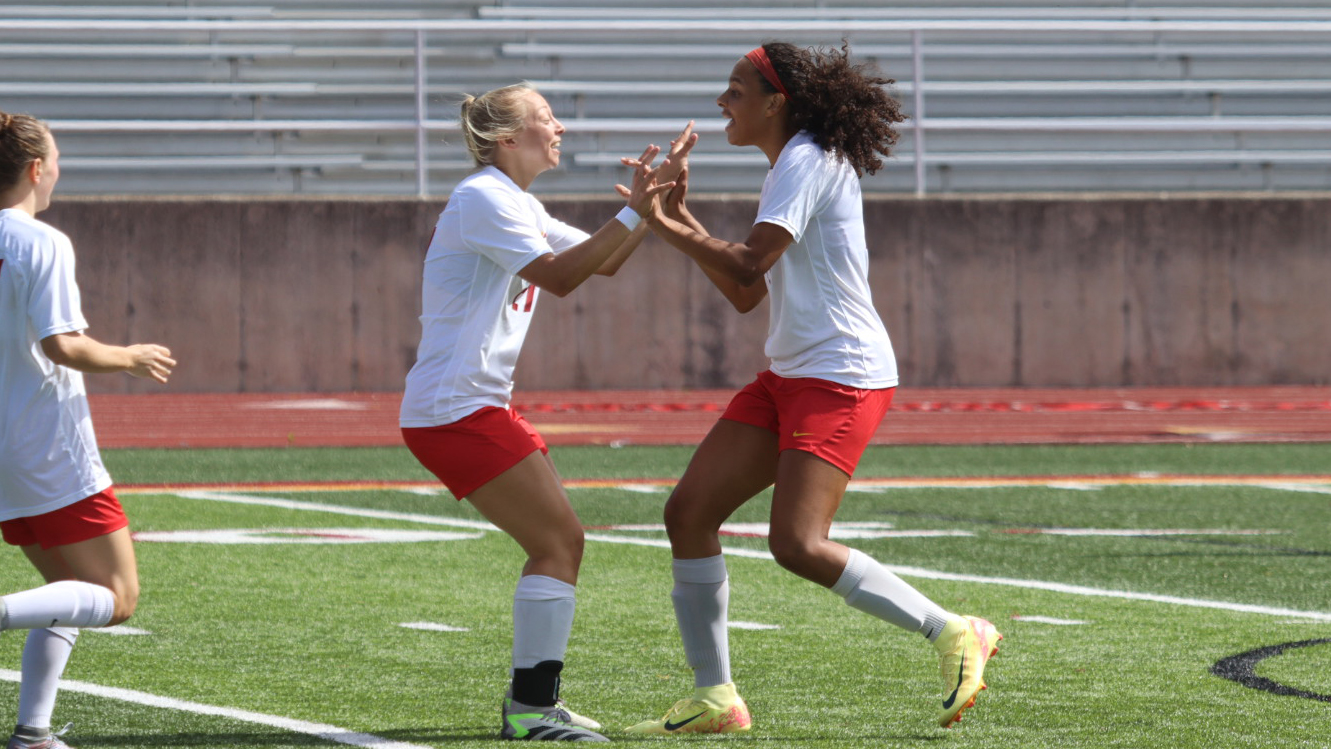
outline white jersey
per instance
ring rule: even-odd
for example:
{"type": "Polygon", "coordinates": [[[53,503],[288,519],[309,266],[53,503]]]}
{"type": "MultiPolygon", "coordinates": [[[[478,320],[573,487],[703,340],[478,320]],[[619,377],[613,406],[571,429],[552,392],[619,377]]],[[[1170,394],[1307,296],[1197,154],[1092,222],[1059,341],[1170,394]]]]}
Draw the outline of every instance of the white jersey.
{"type": "Polygon", "coordinates": [[[765,350],[775,374],[788,378],[815,377],[862,389],[895,387],[899,379],[889,334],[873,306],[868,280],[868,257],[859,180],[850,164],[819,147],[808,132],[800,132],[787,143],[763,184],[756,223],[770,223],[786,229],[794,240],[765,276],[772,305],[765,350]]]}
{"type": "Polygon", "coordinates": [[[112,482],[102,463],[94,435],[82,374],[49,361],[39,343],[48,336],[87,329],[75,276],[75,260],[71,243],[63,233],[17,209],[0,210],[0,396],[5,404],[0,415],[0,520],[40,515],[72,504],[107,489],[112,482]]]}
{"type": "Polygon", "coordinates": [[[514,368],[540,292],[516,274],[540,255],[564,250],[588,239],[590,235],[550,217],[539,201],[494,167],[487,167],[458,183],[437,223],[425,260],[422,294],[422,337],[415,366],[408,372],[399,425],[409,428],[451,424],[486,406],[507,407],[511,398],[514,368]]]}

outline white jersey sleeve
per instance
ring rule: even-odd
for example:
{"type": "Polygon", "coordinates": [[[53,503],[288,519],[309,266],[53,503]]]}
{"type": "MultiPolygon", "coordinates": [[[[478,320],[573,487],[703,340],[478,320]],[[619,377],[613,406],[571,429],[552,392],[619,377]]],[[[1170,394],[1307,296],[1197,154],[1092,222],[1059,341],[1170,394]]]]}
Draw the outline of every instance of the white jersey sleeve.
{"type": "Polygon", "coordinates": [[[53,230],[48,236],[49,246],[33,254],[28,270],[32,274],[27,283],[29,294],[27,310],[34,337],[39,341],[52,335],[84,330],[89,326],[82,314],[80,293],[75,280],[75,260],[72,245],[65,234],[53,230]]]}
{"type": "Polygon", "coordinates": [[[460,235],[471,250],[488,259],[510,274],[516,274],[539,255],[553,251],[543,234],[538,215],[534,213],[524,194],[497,190],[465,190],[451,199],[459,201],[460,235]]]}
{"type": "Polygon", "coordinates": [[[826,169],[823,163],[826,155],[817,147],[811,148],[790,149],[782,154],[764,182],[758,215],[754,223],[769,223],[785,228],[796,244],[802,241],[809,222],[827,200],[826,169]]]}
{"type": "Polygon", "coordinates": [[[545,237],[550,248],[556,252],[561,252],[585,241],[590,238],[590,234],[584,231],[549,216],[544,207],[538,202],[539,209],[544,217],[545,237]]]}

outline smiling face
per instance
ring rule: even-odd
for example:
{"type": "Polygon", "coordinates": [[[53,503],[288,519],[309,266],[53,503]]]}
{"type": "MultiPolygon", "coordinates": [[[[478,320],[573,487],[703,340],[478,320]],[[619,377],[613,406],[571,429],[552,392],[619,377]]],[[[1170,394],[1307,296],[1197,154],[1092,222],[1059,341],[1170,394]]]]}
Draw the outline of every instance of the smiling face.
{"type": "Polygon", "coordinates": [[[736,146],[757,145],[773,126],[773,98],[778,94],[768,93],[764,87],[760,71],[746,58],[741,58],[733,68],[725,92],[715,100],[721,108],[722,116],[729,120],[725,127],[728,143],[736,146]]]}
{"type": "Polygon", "coordinates": [[[515,153],[525,168],[533,177],[541,172],[557,167],[560,162],[562,138],[565,128],[555,117],[547,101],[538,92],[530,91],[526,98],[526,115],[524,129],[513,138],[515,153]]]}

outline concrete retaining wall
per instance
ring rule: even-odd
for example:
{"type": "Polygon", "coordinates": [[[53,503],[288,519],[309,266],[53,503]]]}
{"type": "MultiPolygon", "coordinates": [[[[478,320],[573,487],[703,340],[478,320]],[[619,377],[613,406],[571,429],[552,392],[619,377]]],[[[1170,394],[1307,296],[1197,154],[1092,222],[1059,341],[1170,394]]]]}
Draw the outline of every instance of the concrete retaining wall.
{"type": "MultiPolygon", "coordinates": [[[[906,386],[1098,386],[1321,384],[1331,382],[1331,198],[1150,199],[991,199],[869,200],[866,206],[875,299],[896,345],[906,386]]],[[[90,334],[108,342],[162,342],[182,361],[171,388],[179,392],[399,391],[418,343],[419,266],[442,201],[342,200],[99,200],[70,198],[41,215],[74,239],[90,334]]],[[[544,294],[518,371],[520,389],[736,387],[767,365],[761,351],[767,323],[766,303],[745,317],[734,312],[697,269],[677,252],[650,239],[614,278],[595,277],[564,300],[544,294]]],[[[693,210],[715,236],[743,240],[757,206],[752,199],[694,201],[693,210]]],[[[551,199],[545,202],[555,216],[591,231],[618,209],[615,200],[551,199]]],[[[147,392],[157,387],[122,376],[88,378],[94,392],[147,392]]]]}

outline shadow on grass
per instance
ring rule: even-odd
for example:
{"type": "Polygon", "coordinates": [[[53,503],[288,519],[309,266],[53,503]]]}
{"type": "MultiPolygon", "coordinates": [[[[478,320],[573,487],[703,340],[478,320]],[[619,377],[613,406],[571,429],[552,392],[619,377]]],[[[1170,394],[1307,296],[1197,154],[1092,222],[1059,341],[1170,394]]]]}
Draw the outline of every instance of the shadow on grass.
{"type": "MultiPolygon", "coordinates": [[[[96,747],[206,747],[213,749],[236,747],[265,747],[272,749],[287,747],[334,747],[348,745],[318,736],[283,731],[212,732],[117,735],[80,735],[69,739],[88,749],[96,747]]],[[[411,730],[399,729],[368,733],[379,738],[402,742],[441,745],[453,743],[497,740],[497,731],[442,732],[425,729],[411,730]]],[[[363,745],[362,741],[352,745],[363,745]]]]}
{"type": "MultiPolygon", "coordinates": [[[[738,734],[692,734],[665,738],[666,742],[711,741],[723,741],[727,744],[735,743],[750,745],[782,747],[797,743],[803,746],[824,745],[830,747],[869,745],[880,745],[886,742],[915,743],[940,742],[948,739],[946,735],[869,733],[857,736],[843,733],[834,735],[824,734],[804,734],[786,731],[769,735],[748,733],[738,734]]],[[[612,742],[653,743],[658,746],[664,739],[660,736],[622,735],[611,735],[612,742]]]]}
{"type": "MultiPolygon", "coordinates": [[[[87,749],[98,747],[207,747],[211,749],[227,747],[265,747],[269,749],[281,749],[287,747],[334,747],[342,744],[322,737],[281,731],[232,732],[113,735],[82,735],[77,737],[78,745],[87,749]]],[[[732,734],[726,736],[727,743],[764,746],[783,746],[797,742],[803,744],[825,744],[830,747],[843,745],[847,743],[877,742],[927,743],[945,741],[947,736],[924,734],[900,735],[873,734],[861,736],[784,733],[780,735],[732,734]]],[[[497,741],[497,732],[487,731],[444,732],[425,729],[398,729],[372,732],[373,736],[394,741],[431,745],[446,745],[466,742],[497,741]]],[[[660,742],[662,738],[651,736],[613,735],[614,742],[652,743],[660,742]]],[[[675,740],[707,740],[715,737],[689,735],[675,740]]]]}

